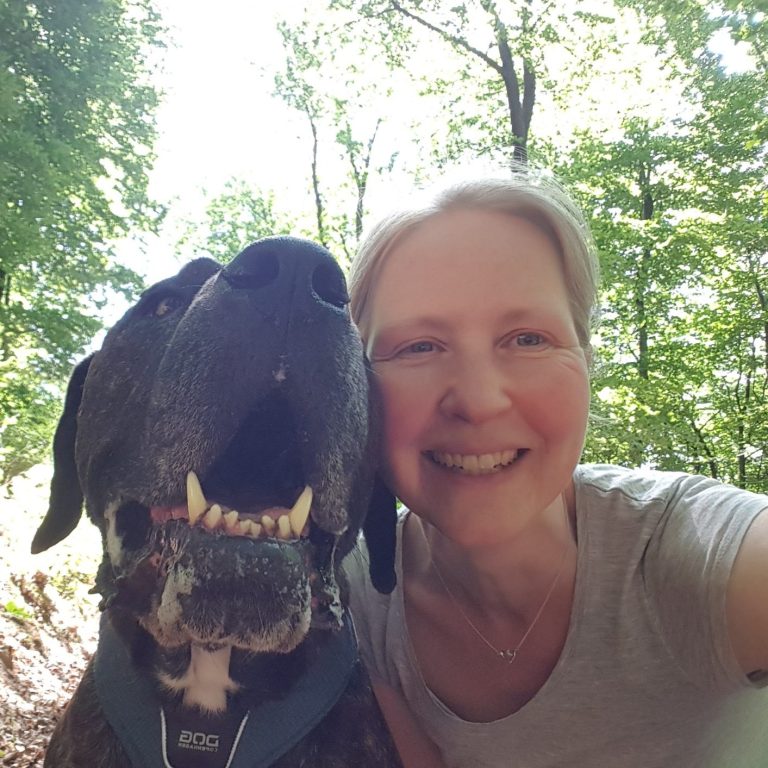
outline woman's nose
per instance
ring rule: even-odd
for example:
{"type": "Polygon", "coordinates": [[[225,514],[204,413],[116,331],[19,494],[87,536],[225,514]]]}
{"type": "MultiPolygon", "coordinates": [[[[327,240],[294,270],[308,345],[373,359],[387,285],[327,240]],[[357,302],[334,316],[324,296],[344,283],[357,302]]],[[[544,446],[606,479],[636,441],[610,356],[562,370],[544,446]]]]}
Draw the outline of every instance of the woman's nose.
{"type": "Polygon", "coordinates": [[[492,361],[474,359],[472,363],[466,362],[459,367],[446,383],[445,393],[440,403],[441,410],[447,415],[473,423],[482,423],[507,411],[512,405],[509,377],[492,361]]]}

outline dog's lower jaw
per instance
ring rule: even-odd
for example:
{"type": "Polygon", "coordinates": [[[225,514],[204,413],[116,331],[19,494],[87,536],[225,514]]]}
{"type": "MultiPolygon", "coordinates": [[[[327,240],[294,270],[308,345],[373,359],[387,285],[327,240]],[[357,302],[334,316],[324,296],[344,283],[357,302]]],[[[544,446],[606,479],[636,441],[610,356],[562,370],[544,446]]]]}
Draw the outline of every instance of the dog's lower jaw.
{"type": "Polygon", "coordinates": [[[164,687],[175,694],[183,691],[183,704],[188,707],[198,709],[207,714],[219,714],[227,709],[227,695],[236,692],[240,686],[229,677],[229,668],[232,650],[229,645],[212,651],[194,643],[191,647],[190,665],[181,678],[174,677],[164,672],[159,672],[159,678],[164,687]]]}

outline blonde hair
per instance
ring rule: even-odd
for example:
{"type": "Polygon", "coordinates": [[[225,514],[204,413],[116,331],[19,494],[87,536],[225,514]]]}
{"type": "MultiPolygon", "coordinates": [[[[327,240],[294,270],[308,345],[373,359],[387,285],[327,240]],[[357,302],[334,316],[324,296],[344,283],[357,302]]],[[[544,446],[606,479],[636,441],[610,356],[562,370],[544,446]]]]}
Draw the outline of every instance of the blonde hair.
{"type": "Polygon", "coordinates": [[[540,227],[552,240],[559,250],[572,316],[580,344],[589,353],[592,324],[599,270],[597,258],[589,228],[579,208],[572,198],[555,179],[534,170],[521,167],[506,178],[485,178],[453,183],[429,195],[425,202],[393,212],[378,222],[363,238],[350,270],[349,283],[351,314],[363,337],[367,338],[370,300],[375,287],[376,279],[389,253],[403,236],[437,214],[458,209],[478,209],[503,212],[523,218],[540,227]]]}

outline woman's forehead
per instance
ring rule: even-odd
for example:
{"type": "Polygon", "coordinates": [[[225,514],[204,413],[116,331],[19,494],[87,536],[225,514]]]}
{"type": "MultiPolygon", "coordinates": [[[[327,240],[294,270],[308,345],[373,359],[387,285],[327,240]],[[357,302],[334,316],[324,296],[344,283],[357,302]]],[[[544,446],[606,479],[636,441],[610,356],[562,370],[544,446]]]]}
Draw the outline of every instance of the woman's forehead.
{"type": "Polygon", "coordinates": [[[387,255],[373,287],[371,298],[371,332],[380,324],[431,318],[434,322],[445,316],[459,316],[463,313],[519,314],[560,305],[569,312],[567,296],[558,253],[548,236],[528,221],[501,213],[470,210],[444,213],[429,219],[400,239],[387,255]]]}
{"type": "Polygon", "coordinates": [[[518,277],[553,272],[562,273],[558,249],[547,233],[537,225],[524,218],[503,212],[474,209],[456,209],[436,214],[401,234],[389,247],[383,256],[373,287],[374,293],[391,285],[400,289],[425,287],[430,284],[450,284],[454,275],[460,271],[465,279],[485,285],[494,274],[516,273],[518,277]]]}

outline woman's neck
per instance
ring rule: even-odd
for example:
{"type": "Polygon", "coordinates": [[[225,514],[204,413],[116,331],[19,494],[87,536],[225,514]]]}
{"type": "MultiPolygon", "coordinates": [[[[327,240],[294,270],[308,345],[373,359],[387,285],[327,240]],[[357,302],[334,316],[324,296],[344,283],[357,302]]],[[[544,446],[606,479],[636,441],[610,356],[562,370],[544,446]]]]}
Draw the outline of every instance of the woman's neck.
{"type": "Polygon", "coordinates": [[[470,548],[460,545],[446,536],[436,527],[414,515],[409,516],[405,532],[404,565],[407,579],[417,578],[435,583],[440,581],[435,564],[455,599],[474,605],[477,611],[526,620],[535,614],[558,573],[558,589],[571,589],[575,572],[576,552],[573,522],[575,515],[573,491],[570,487],[567,492],[557,498],[530,524],[518,532],[487,545],[470,548]]]}

